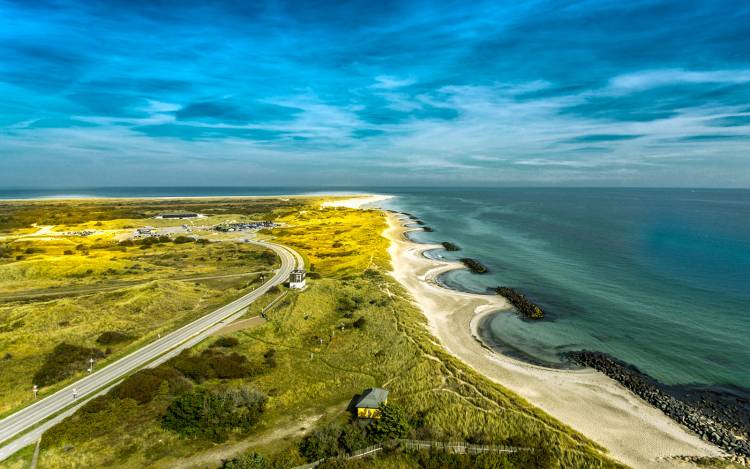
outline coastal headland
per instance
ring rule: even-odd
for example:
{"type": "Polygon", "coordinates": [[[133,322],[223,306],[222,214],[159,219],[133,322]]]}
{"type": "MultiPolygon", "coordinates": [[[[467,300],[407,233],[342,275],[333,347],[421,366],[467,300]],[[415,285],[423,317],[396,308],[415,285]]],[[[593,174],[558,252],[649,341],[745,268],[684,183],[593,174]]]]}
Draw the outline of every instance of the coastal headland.
{"type": "Polygon", "coordinates": [[[511,308],[509,302],[500,295],[482,295],[451,290],[438,283],[439,276],[453,269],[464,268],[462,263],[427,258],[424,253],[442,245],[415,243],[405,235],[410,231],[419,231],[420,227],[407,227],[411,220],[394,213],[387,213],[389,228],[383,234],[389,241],[394,277],[410,292],[415,302],[427,317],[431,331],[448,351],[485,376],[519,394],[530,402],[608,449],[614,458],[633,467],[658,468],[678,466],[684,457],[719,457],[724,454],[720,449],[702,440],[614,380],[592,369],[576,370],[558,370],[537,366],[497,353],[480,341],[478,329],[481,319],[491,313],[511,308]]]}

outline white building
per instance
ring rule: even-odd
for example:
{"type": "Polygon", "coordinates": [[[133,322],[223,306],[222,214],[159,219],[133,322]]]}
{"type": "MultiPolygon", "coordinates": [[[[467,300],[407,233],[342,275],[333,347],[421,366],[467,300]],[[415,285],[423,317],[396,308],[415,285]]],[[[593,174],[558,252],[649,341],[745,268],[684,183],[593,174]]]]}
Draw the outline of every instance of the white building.
{"type": "Polygon", "coordinates": [[[290,274],[289,281],[289,288],[296,289],[300,289],[304,288],[306,284],[305,279],[306,273],[304,269],[293,270],[290,274]]]}

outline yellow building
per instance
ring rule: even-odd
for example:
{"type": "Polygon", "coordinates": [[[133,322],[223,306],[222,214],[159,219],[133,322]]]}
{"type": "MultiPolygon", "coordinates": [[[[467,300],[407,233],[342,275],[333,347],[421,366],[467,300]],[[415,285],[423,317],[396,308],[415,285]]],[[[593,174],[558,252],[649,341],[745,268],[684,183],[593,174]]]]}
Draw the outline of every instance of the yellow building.
{"type": "Polygon", "coordinates": [[[370,388],[365,391],[355,407],[357,411],[357,417],[360,418],[375,419],[380,418],[380,414],[379,405],[388,403],[387,402],[389,391],[381,388],[370,388]]]}

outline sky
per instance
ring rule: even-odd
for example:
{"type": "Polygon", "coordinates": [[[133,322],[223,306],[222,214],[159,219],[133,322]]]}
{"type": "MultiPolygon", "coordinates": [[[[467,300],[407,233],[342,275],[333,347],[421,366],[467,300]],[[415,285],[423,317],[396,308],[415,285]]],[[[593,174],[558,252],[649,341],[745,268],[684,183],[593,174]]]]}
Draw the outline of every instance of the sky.
{"type": "Polygon", "coordinates": [[[577,186],[750,187],[750,3],[745,0],[492,1],[266,1],[0,1],[0,188],[139,186],[359,186],[577,186]]]}

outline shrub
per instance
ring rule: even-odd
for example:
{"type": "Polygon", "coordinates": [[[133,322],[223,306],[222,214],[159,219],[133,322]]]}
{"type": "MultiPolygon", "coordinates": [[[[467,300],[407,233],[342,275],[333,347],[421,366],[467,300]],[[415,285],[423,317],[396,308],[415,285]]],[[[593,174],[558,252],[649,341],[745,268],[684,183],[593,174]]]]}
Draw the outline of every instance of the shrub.
{"type": "Polygon", "coordinates": [[[177,236],[173,241],[174,244],[181,244],[190,243],[195,241],[195,239],[190,237],[184,236],[177,236]]]}
{"type": "Polygon", "coordinates": [[[81,407],[81,411],[85,413],[96,413],[104,410],[108,408],[111,401],[113,400],[107,395],[101,395],[92,399],[85,404],[81,407]]]}
{"type": "Polygon", "coordinates": [[[217,347],[230,348],[235,346],[239,344],[239,340],[233,337],[220,337],[214,341],[209,347],[217,347]]]}
{"type": "Polygon", "coordinates": [[[209,348],[199,355],[195,356],[188,351],[185,351],[170,361],[169,364],[180,372],[194,381],[200,383],[208,379],[218,378],[223,379],[230,379],[246,377],[254,374],[259,370],[249,364],[247,358],[236,353],[226,354],[212,348],[209,348]]]}
{"type": "Polygon", "coordinates": [[[183,436],[188,437],[209,438],[218,442],[226,440],[229,431],[248,431],[257,421],[263,412],[267,398],[264,394],[254,388],[242,387],[242,388],[219,391],[212,391],[201,389],[181,395],[170,404],[162,420],[162,426],[183,436]]]}
{"type": "Polygon", "coordinates": [[[116,331],[104,331],[96,340],[96,342],[101,345],[109,345],[123,342],[128,341],[132,339],[132,337],[124,333],[116,331]]]}
{"type": "Polygon", "coordinates": [[[266,469],[271,467],[269,462],[265,457],[258,453],[255,452],[252,452],[239,456],[229,460],[225,460],[222,462],[221,469],[266,469]]]}
{"type": "Polygon", "coordinates": [[[40,386],[46,386],[65,379],[87,368],[89,363],[89,358],[99,358],[104,355],[100,350],[92,348],[88,348],[65,343],[60,343],[46,356],[45,361],[42,366],[33,377],[33,382],[40,386]]]}
{"type": "Polygon", "coordinates": [[[213,370],[217,378],[224,379],[232,379],[241,378],[249,375],[249,368],[246,366],[247,360],[244,356],[235,353],[228,355],[216,355],[210,358],[209,365],[213,370]]]}
{"type": "Polygon", "coordinates": [[[112,394],[121,399],[129,398],[134,400],[140,404],[144,404],[153,400],[164,382],[171,383],[178,382],[182,377],[181,373],[170,367],[163,366],[152,369],[145,369],[133,374],[113,389],[112,394]]]}
{"type": "Polygon", "coordinates": [[[367,428],[375,441],[383,441],[398,438],[404,438],[409,434],[410,428],[409,422],[405,414],[401,408],[395,404],[380,404],[381,417],[374,421],[372,425],[367,428]]]}
{"type": "Polygon", "coordinates": [[[353,327],[359,329],[363,328],[365,326],[366,320],[364,317],[360,316],[357,320],[355,320],[352,324],[353,327]]]}
{"type": "Polygon", "coordinates": [[[63,254],[66,255],[72,255],[74,254],[72,250],[65,250],[63,254]]]}
{"type": "Polygon", "coordinates": [[[339,438],[341,435],[341,430],[338,425],[332,424],[316,430],[302,440],[299,447],[300,453],[309,461],[314,461],[325,458],[334,457],[342,454],[339,444],[339,438]]]}
{"type": "Polygon", "coordinates": [[[276,359],[276,350],[272,348],[265,352],[263,356],[265,365],[269,367],[274,368],[277,366],[276,359]]]}
{"type": "Polygon", "coordinates": [[[260,260],[264,261],[266,264],[271,265],[275,264],[276,260],[276,256],[273,252],[269,251],[264,251],[259,255],[260,260]]]}

